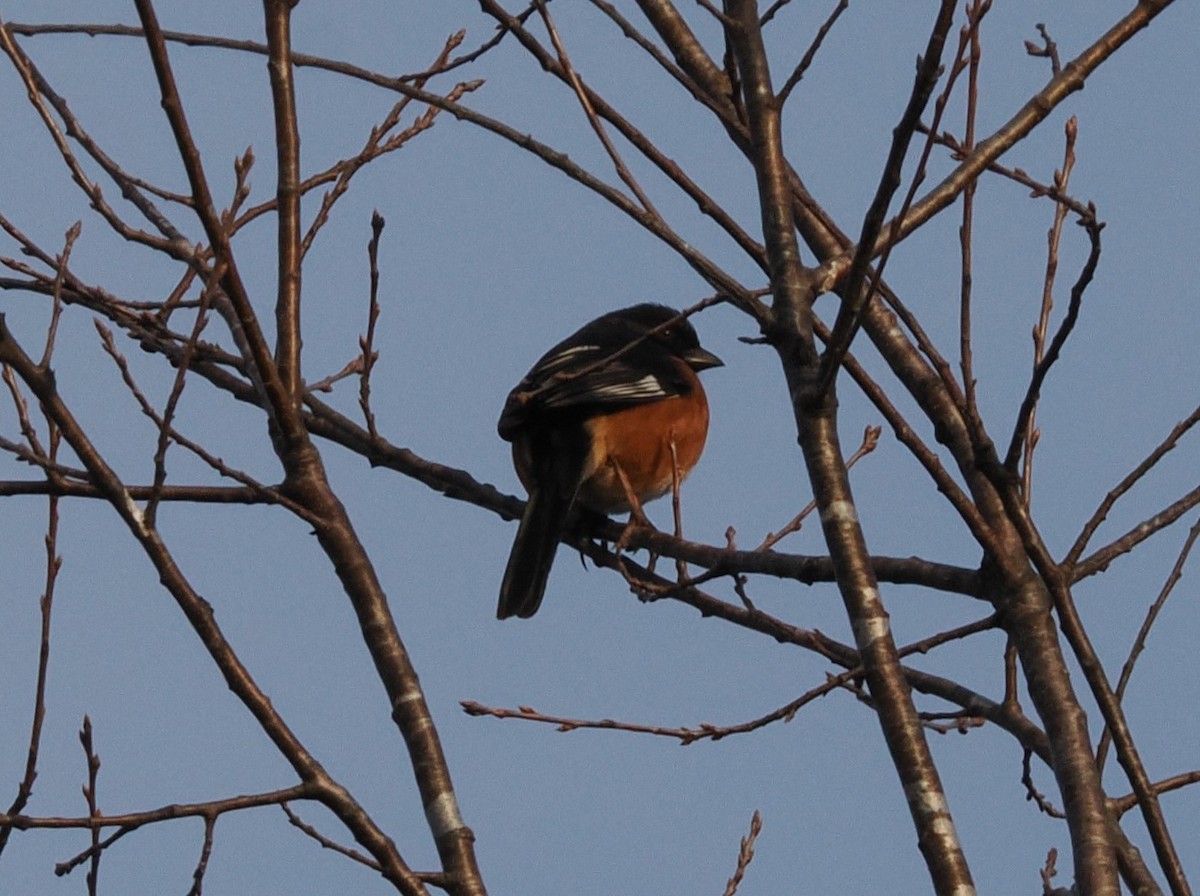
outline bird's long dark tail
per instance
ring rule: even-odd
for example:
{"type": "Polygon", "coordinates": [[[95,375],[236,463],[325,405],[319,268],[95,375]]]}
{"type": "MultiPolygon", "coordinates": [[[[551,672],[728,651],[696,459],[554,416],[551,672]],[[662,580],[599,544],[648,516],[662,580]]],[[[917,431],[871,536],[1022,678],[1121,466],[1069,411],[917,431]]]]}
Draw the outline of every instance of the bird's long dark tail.
{"type": "Polygon", "coordinates": [[[541,604],[562,531],[573,502],[573,497],[563,495],[555,488],[536,490],[530,495],[516,535],[502,582],[497,610],[497,619],[503,619],[513,616],[528,618],[535,614],[541,604]]]}

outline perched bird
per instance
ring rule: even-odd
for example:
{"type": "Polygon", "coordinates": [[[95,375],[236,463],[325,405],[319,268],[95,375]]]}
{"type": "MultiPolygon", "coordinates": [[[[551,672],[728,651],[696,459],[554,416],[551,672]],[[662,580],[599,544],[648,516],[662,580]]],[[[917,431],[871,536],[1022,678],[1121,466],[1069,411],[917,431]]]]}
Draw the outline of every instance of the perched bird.
{"type": "Polygon", "coordinates": [[[608,313],[594,320],[549,350],[509,394],[498,423],[499,436],[512,443],[514,467],[529,494],[501,585],[497,618],[531,617],[539,608],[562,532],[575,502],[603,514],[629,510],[640,515],[640,503],[670,492],[677,472],[685,476],[698,461],[707,438],[709,406],[696,372],[724,364],[718,357],[702,348],[692,325],[668,306],[646,303],[608,313]]]}

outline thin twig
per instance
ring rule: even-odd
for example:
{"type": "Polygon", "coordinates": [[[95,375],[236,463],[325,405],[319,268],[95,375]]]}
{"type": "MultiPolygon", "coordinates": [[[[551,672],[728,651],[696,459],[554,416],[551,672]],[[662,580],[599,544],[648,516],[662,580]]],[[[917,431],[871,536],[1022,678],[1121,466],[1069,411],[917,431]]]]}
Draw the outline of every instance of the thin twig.
{"type": "Polygon", "coordinates": [[[203,888],[203,878],[207,869],[213,846],[216,820],[216,815],[209,815],[204,817],[204,834],[201,852],[196,866],[193,871],[193,883],[186,896],[201,896],[203,888]]]}
{"type": "Polygon", "coordinates": [[[279,804],[292,825],[325,848],[338,853],[376,871],[380,871],[381,866],[372,858],[358,851],[340,844],[324,836],[312,826],[304,822],[291,808],[286,800],[279,804]]]}
{"type": "MultiPolygon", "coordinates": [[[[704,723],[691,727],[667,727],[607,719],[587,720],[542,713],[528,706],[520,706],[514,709],[487,706],[474,700],[461,700],[460,705],[468,715],[527,721],[555,725],[557,731],[564,733],[582,729],[609,730],[671,738],[686,746],[704,740],[715,742],[733,735],[750,733],[777,722],[788,723],[806,706],[862,676],[863,670],[860,665],[847,663],[848,669],[836,675],[828,674],[826,680],[788,703],[754,719],[722,726],[704,723]]],[[[924,655],[944,644],[964,639],[995,628],[998,623],[996,614],[928,637],[898,649],[900,657],[924,655]]],[[[655,578],[652,574],[621,557],[614,560],[635,591],[659,593],[670,584],[655,578]]],[[[817,637],[804,639],[802,645],[832,659],[837,651],[826,653],[830,643],[817,637]]],[[[976,706],[966,708],[973,717],[982,715],[976,706]]],[[[953,727],[962,731],[962,724],[953,727]]]]}
{"type": "Polygon", "coordinates": [[[754,845],[757,838],[762,829],[762,821],[759,811],[755,810],[752,816],[749,832],[746,837],[741,838],[736,868],[732,877],[728,881],[723,896],[735,896],[738,888],[744,877],[746,871],[754,857],[754,845]]]}
{"type": "MultiPolygon", "coordinates": [[[[822,359],[815,396],[827,395],[860,323],[860,315],[875,292],[892,245],[885,242],[881,249],[883,256],[872,272],[870,267],[891,199],[901,183],[901,173],[911,140],[941,72],[941,58],[946,38],[953,20],[956,3],[952,0],[942,0],[925,51],[919,59],[917,72],[907,105],[893,132],[893,140],[872,202],[865,216],[858,244],[842,287],[843,300],[822,359]]],[[[903,221],[923,176],[930,147],[927,143],[909,191],[897,216],[897,220],[903,221]]]]}
{"type": "MultiPolygon", "coordinates": [[[[166,433],[170,439],[190,451],[222,476],[235,480],[247,488],[257,491],[264,502],[278,504],[285,507],[302,519],[315,523],[316,517],[297,502],[286,496],[281,489],[265,485],[245,472],[233,467],[175,429],[154,409],[134,379],[127,360],[116,347],[112,332],[101,321],[94,321],[105,351],[114,361],[128,390],[137,402],[143,414],[151,420],[161,433],[166,433]]],[[[163,485],[156,480],[154,489],[161,489],[163,485]]]]}
{"type": "Polygon", "coordinates": [[[585,114],[590,125],[600,141],[613,164],[618,175],[637,198],[643,210],[661,219],[661,215],[628,169],[616,148],[608,136],[585,89],[582,81],[570,60],[544,0],[537,0],[537,9],[545,25],[561,66],[585,114]]]}
{"type": "MultiPolygon", "coordinates": [[[[211,289],[207,287],[201,291],[200,304],[195,317],[191,334],[183,347],[180,360],[177,364],[172,386],[161,417],[154,459],[154,491],[147,503],[145,513],[149,525],[153,528],[155,524],[160,492],[167,481],[166,456],[170,443],[174,417],[185,386],[187,374],[197,350],[200,338],[208,322],[208,307],[211,297],[211,289]]],[[[214,280],[220,280],[220,262],[214,272],[214,280]]]]}
{"type": "Polygon", "coordinates": [[[379,436],[376,426],[376,419],[370,403],[371,392],[370,377],[379,355],[374,347],[374,340],[376,323],[380,314],[380,305],[378,295],[380,276],[378,264],[378,249],[386,221],[376,209],[371,218],[372,236],[368,244],[369,276],[369,302],[366,335],[358,340],[361,353],[361,367],[359,383],[359,404],[372,442],[376,442],[379,436]]]}
{"type": "Polygon", "coordinates": [[[47,477],[53,476],[55,465],[49,460],[49,456],[42,444],[29,414],[28,405],[21,391],[16,374],[10,365],[4,364],[1,369],[3,379],[9,390],[18,418],[19,425],[23,438],[27,441],[28,449],[6,439],[0,443],[5,449],[11,451],[19,458],[37,464],[47,471],[47,477]]]}
{"type": "Polygon", "coordinates": [[[1062,810],[1053,805],[1035,785],[1032,778],[1031,758],[1033,753],[1026,748],[1023,753],[1021,783],[1026,787],[1026,799],[1035,803],[1041,812],[1052,818],[1065,819],[1066,815],[1062,810]]]}
{"type": "Polygon", "coordinates": [[[1012,474],[1016,473],[1021,447],[1029,430],[1029,424],[1043,384],[1050,370],[1060,357],[1062,349],[1073,330],[1078,319],[1084,294],[1096,271],[1101,253],[1100,235],[1105,225],[1094,217],[1094,213],[1079,222],[1087,233],[1090,244],[1089,255],[1071,291],[1067,313],[1057,329],[1044,358],[1036,365],[1018,413],[1003,466],[1012,474]]]}
{"type": "MultiPolygon", "coordinates": [[[[337,163],[326,171],[299,181],[298,186],[301,195],[332,178],[334,186],[323,194],[319,208],[301,243],[301,255],[306,256],[320,230],[328,221],[335,203],[347,193],[354,176],[368,164],[381,156],[397,151],[418,135],[432,128],[442,109],[430,105],[409,127],[398,133],[393,133],[404,112],[413,101],[412,96],[403,96],[392,108],[379,124],[371,128],[364,146],[355,156],[337,163]]],[[[484,82],[476,80],[457,84],[445,97],[456,103],[467,93],[476,90],[484,82]]],[[[447,59],[450,53],[463,40],[464,32],[459,32],[450,37],[439,54],[433,68],[447,59]]],[[[237,224],[239,228],[259,215],[279,207],[273,199],[250,210],[237,224]]],[[[415,78],[412,83],[416,88],[423,88],[427,81],[423,78],[415,78]]]]}
{"type": "MultiPolygon", "coordinates": [[[[961,260],[959,342],[964,414],[969,426],[978,432],[983,430],[976,399],[976,388],[971,341],[972,333],[971,309],[973,278],[972,264],[974,205],[977,182],[971,182],[963,191],[962,222],[960,228],[960,246],[961,260]]],[[[982,19],[990,7],[990,1],[975,0],[968,9],[968,21],[962,39],[969,44],[967,101],[964,134],[964,145],[968,151],[974,147],[976,122],[978,107],[978,80],[982,54],[980,31],[982,19]]],[[[954,69],[963,63],[961,49],[954,69]]],[[[950,86],[949,82],[942,96],[948,98],[950,86]]],[[[932,134],[937,130],[933,126],[925,133],[932,134]]]]}
{"type": "MultiPolygon", "coordinates": [[[[1041,311],[1033,332],[1034,350],[1034,370],[1040,365],[1045,357],[1046,343],[1053,304],[1053,293],[1058,264],[1062,230],[1068,211],[1066,204],[1056,203],[1052,226],[1047,236],[1047,260],[1044,278],[1041,311]]],[[[1024,496],[1027,502],[1032,501],[1032,468],[1034,452],[1039,435],[1036,425],[1036,402],[1031,411],[1025,428],[1023,461],[1021,469],[1024,496]]],[[[1063,164],[1054,174],[1054,185],[1059,192],[1065,192],[1075,163],[1075,144],[1077,133],[1077,119],[1072,115],[1065,127],[1066,139],[1063,164]]]]}
{"type": "Polygon", "coordinates": [[[1062,67],[1057,45],[1050,37],[1046,26],[1042,23],[1037,23],[1036,27],[1042,40],[1042,47],[1038,46],[1031,41],[1025,41],[1025,48],[1028,55],[1035,57],[1046,58],[1050,59],[1052,75],[1057,76],[1061,73],[1062,67]]]}
{"type": "MultiPolygon", "coordinates": [[[[785,104],[792,91],[801,80],[813,61],[825,39],[841,15],[849,7],[849,0],[838,0],[837,4],[830,14],[820,27],[801,59],[777,93],[777,101],[781,107],[785,104]]],[[[777,2],[762,16],[761,23],[765,24],[775,13],[782,4],[777,2]]]]}
{"type": "MultiPolygon", "coordinates": [[[[1005,152],[1025,137],[1060,105],[1071,94],[1082,89],[1088,77],[1108,58],[1138,33],[1171,4],[1172,0],[1143,0],[1063,68],[1042,90],[1032,97],[997,131],[977,144],[976,149],[936,186],[914,204],[902,218],[897,217],[884,226],[869,256],[873,257],[886,247],[896,245],[953,202],[957,195],[1005,152]]],[[[817,274],[827,290],[846,276],[856,251],[852,248],[826,260],[817,274]]]]}
{"type": "Polygon", "coordinates": [[[1084,524],[1079,535],[1063,559],[1063,566],[1073,567],[1080,563],[1079,559],[1097,530],[1118,500],[1126,494],[1168,453],[1173,450],[1183,436],[1200,422],[1200,404],[1188,416],[1175,425],[1167,435],[1138,465],[1107,493],[1097,508],[1084,524]]]}
{"type": "Polygon", "coordinates": [[[1155,514],[1135,526],[1115,540],[1069,567],[1064,565],[1064,569],[1070,569],[1070,581],[1074,582],[1103,571],[1118,557],[1133,550],[1140,543],[1179,520],[1182,516],[1200,504],[1200,486],[1197,486],[1155,514]]]}
{"type": "MultiPolygon", "coordinates": [[[[997,174],[1008,180],[1028,188],[1030,198],[1048,198],[1055,202],[1065,206],[1079,217],[1085,217],[1088,213],[1088,203],[1060,191],[1053,185],[1038,181],[1022,168],[1005,166],[996,161],[986,165],[985,171],[997,174]]],[[[949,149],[953,158],[961,162],[969,153],[964,144],[948,132],[934,133],[922,123],[918,128],[919,132],[926,135],[933,134],[934,143],[949,149]]]]}
{"type": "MultiPolygon", "coordinates": [[[[774,533],[768,533],[764,539],[754,550],[763,551],[770,549],[787,535],[800,530],[805,519],[816,510],[816,501],[810,501],[797,515],[778,531],[774,533]]],[[[867,426],[864,431],[862,442],[852,455],[846,459],[846,466],[847,470],[851,469],[861,458],[873,452],[878,444],[882,429],[877,426],[867,426]]]]}
{"type": "MultiPolygon", "coordinates": [[[[57,577],[62,565],[62,559],[57,552],[57,544],[59,517],[57,496],[51,495],[48,502],[48,518],[45,538],[46,566],[44,587],[39,602],[41,622],[33,714],[28,743],[25,769],[16,794],[6,813],[11,816],[20,814],[28,803],[36,778],[42,731],[46,709],[46,690],[50,652],[52,608],[57,577]]],[[[49,457],[51,462],[56,461],[60,435],[51,423],[49,435],[50,446],[49,457]]],[[[0,824],[0,855],[2,855],[14,828],[0,824]]]]}
{"type": "MultiPolygon", "coordinates": [[[[1163,607],[1180,579],[1189,556],[1200,534],[1200,519],[1191,528],[1168,576],[1156,598],[1150,606],[1135,638],[1119,676],[1115,691],[1118,701],[1123,700],[1128,683],[1132,676],[1136,662],[1145,648],[1151,629],[1163,607]]],[[[1111,736],[1106,726],[1102,733],[1097,746],[1097,765],[1103,769],[1111,736]]]]}
{"type": "MultiPolygon", "coordinates": [[[[89,716],[85,714],[79,738],[85,753],[87,764],[87,781],[82,790],[87,804],[89,820],[99,818],[101,814],[98,806],[97,783],[101,762],[94,749],[92,726],[89,716]]],[[[89,896],[95,896],[98,892],[98,879],[101,856],[99,827],[91,827],[91,853],[86,881],[89,896]]]]}
{"type": "Polygon", "coordinates": [[[141,193],[136,184],[110,159],[104,154],[79,124],[62,98],[53,91],[38,69],[12,38],[12,30],[0,18],[0,46],[9,57],[25,85],[29,101],[36,110],[75,182],[87,197],[90,205],[115,232],[124,238],[180,259],[186,256],[179,254],[188,244],[176,238],[180,235],[141,193]],[[71,147],[67,134],[55,119],[43,97],[47,99],[65,123],[65,128],[121,187],[123,192],[163,234],[157,237],[126,223],[107,202],[99,185],[89,178],[71,147]]]}
{"type": "MultiPolygon", "coordinates": [[[[1200,784],[1200,771],[1195,770],[1179,774],[1160,781],[1154,782],[1153,786],[1155,793],[1162,794],[1185,787],[1200,784]]],[[[1137,795],[1133,793],[1110,799],[1110,805],[1119,816],[1137,807],[1139,802],[1137,795]]]]}

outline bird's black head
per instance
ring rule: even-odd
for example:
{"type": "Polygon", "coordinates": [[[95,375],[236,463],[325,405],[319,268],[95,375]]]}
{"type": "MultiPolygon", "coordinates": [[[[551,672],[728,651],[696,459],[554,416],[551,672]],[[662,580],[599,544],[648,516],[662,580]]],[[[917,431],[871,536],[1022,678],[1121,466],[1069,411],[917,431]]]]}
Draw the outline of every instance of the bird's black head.
{"type": "Polygon", "coordinates": [[[721,359],[701,347],[697,333],[688,320],[680,317],[678,310],[656,303],[644,303],[613,312],[600,320],[609,319],[615,327],[622,331],[626,342],[645,336],[662,345],[697,371],[724,365],[721,359]]]}

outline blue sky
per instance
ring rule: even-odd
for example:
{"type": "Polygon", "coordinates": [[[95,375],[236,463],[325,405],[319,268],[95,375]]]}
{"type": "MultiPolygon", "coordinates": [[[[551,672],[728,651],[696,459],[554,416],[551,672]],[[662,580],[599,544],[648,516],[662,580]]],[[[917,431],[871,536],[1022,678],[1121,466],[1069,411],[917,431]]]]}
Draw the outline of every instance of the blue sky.
{"type": "MultiPolygon", "coordinates": [[[[494,599],[515,525],[323,444],[324,461],[378,570],[428,696],[492,893],[721,893],[755,809],[765,822],[742,892],[918,892],[929,888],[911,824],[873,714],[845,694],[830,694],[784,725],[683,749],[669,739],[465,717],[458,700],[666,726],[736,723],[768,712],[822,682],[829,667],[816,657],[666,602],[640,604],[618,578],[561,552],[542,611],[530,622],[494,620],[494,599]]],[[[305,261],[305,378],[315,382],[352,359],[365,324],[371,210],[386,217],[374,407],[386,439],[515,494],[521,491],[494,426],[505,395],[542,351],[590,317],[641,300],[688,306],[711,291],[676,255],[617,211],[518,148],[444,114],[431,130],[359,175],[305,261]]],[[[1096,204],[1105,228],[1103,257],[1075,335],[1044,391],[1033,495],[1035,518],[1050,547],[1061,555],[1108,489],[1197,404],[1195,281],[1200,16],[1178,3],[1126,46],[1004,161],[1045,181],[1060,162],[1066,117],[1080,120],[1072,195],[1096,204]]],[[[84,763],[75,732],[89,713],[101,759],[100,805],[108,814],[287,786],[292,774],[223,683],[113,511],[95,501],[63,503],[47,722],[32,814],[81,815],[84,763]]],[[[315,754],[377,817],[415,868],[436,862],[401,746],[345,596],[305,526],[277,509],[164,506],[159,519],[168,544],[267,693],[315,754]]],[[[841,228],[857,234],[935,9],[932,4],[853,4],[787,105],[784,141],[792,162],[841,228]]],[[[703,340],[728,366],[705,374],[713,412],[708,451],[684,489],[685,532],[718,545],[731,525],[750,547],[810,500],[779,365],[771,350],[738,342],[754,324],[731,308],[714,308],[695,320],[703,340]]],[[[992,176],[981,182],[975,231],[975,352],[983,418],[1003,444],[1028,379],[1052,205],[992,176]]],[[[710,118],[586,4],[559,3],[553,13],[576,67],[758,236],[752,172],[710,118]]],[[[174,283],[175,269],[117,238],[85,207],[8,66],[0,77],[1,211],[53,252],[74,220],[85,222],[71,262],[80,277],[129,298],[160,299],[174,283]]],[[[1019,746],[993,726],[930,738],[979,890],[1032,891],[1048,848],[1068,852],[1067,830],[1025,801],[1019,746]]],[[[143,45],[133,38],[46,36],[21,42],[88,129],[127,169],[173,190],[185,188],[143,45]]],[[[458,27],[473,48],[493,31],[472,3],[306,3],[294,15],[294,47],[392,73],[422,69],[458,27]]],[[[253,202],[273,190],[269,96],[263,59],[175,45],[170,52],[215,192],[229,197],[235,156],[254,146],[253,202]]],[[[1126,708],[1152,779],[1194,769],[1200,752],[1194,575],[1186,571],[1131,685],[1126,708]]],[[[46,500],[8,497],[0,507],[0,651],[8,659],[0,688],[0,782],[20,778],[33,684],[46,500]]],[[[222,818],[205,893],[388,892],[385,882],[297,834],[277,809],[222,818]]],[[[975,566],[979,551],[906,451],[889,434],[852,475],[867,541],[879,553],[975,566]]],[[[1043,21],[1068,60],[1126,12],[1131,3],[999,3],[985,23],[979,134],[991,133],[1048,80],[1049,64],[1023,51],[1043,21]]],[[[83,311],[68,311],[54,362],[61,392],[128,483],[150,482],[156,431],[137,411],[83,311]]],[[[572,96],[509,40],[461,74],[487,81],[466,103],[558,148],[612,182],[611,169],[572,96]]],[[[1076,591],[1097,648],[1114,678],[1196,512],[1076,591]]],[[[959,211],[950,209],[894,251],[886,277],[951,358],[957,341],[959,211]]],[[[304,171],[354,154],[396,97],[326,72],[298,72],[304,171]]],[[[202,839],[199,821],[180,821],[134,832],[104,855],[102,892],[186,892],[202,839]]],[[[229,462],[271,482],[277,474],[261,418],[196,380],[185,392],[179,427],[229,462]]],[[[18,834],[0,861],[0,893],[79,893],[82,871],[58,880],[51,868],[87,845],[81,832],[18,834]]],[[[850,641],[837,590],[755,578],[749,594],[764,611],[850,641]]],[[[893,586],[882,590],[900,644],[987,614],[974,600],[893,586]]],[[[1102,545],[1197,484],[1195,436],[1116,509],[1095,540],[1102,545]]],[[[761,277],[691,204],[634,162],[659,207],[684,237],[754,289],[761,277]]],[[[1003,640],[993,632],[913,662],[1000,698],[1003,640]]],[[[257,5],[219,2],[161,6],[163,27],[261,39],[257,5]]],[[[0,3],[5,21],[136,21],[131,3],[37,1],[0,3]]],[[[274,293],[273,223],[263,219],[235,242],[243,276],[267,319],[274,293]]],[[[798,2],[780,14],[769,39],[780,79],[829,10],[798,2]]],[[[1187,789],[1162,801],[1188,871],[1200,874],[1200,801],[1187,789]]],[[[0,308],[21,340],[39,346],[48,316],[41,299],[6,290],[0,308]]],[[[848,450],[879,417],[843,377],[841,433],[848,450]]],[[[172,378],[156,358],[122,345],[151,399],[164,400],[172,378]]],[[[1081,229],[1066,226],[1056,315],[1087,252],[1081,229]]],[[[199,463],[174,448],[170,482],[212,481],[199,463]]],[[[780,545],[796,554],[825,552],[813,523],[780,545]]],[[[357,388],[345,381],[328,401],[356,417],[357,388]]],[[[346,839],[328,814],[300,807],[329,836],[346,839]]],[[[0,479],[29,478],[30,469],[1,456],[0,479]]],[[[1,405],[0,435],[17,436],[12,407],[1,405]]],[[[1059,803],[1049,771],[1035,767],[1037,785],[1059,803]]],[[[935,150],[930,183],[953,165],[935,150]]],[[[881,362],[856,342],[866,366],[883,376],[881,362]]],[[[1110,794],[1128,790],[1110,762],[1110,794]]],[[[689,6],[705,40],[714,30],[689,6]]],[[[1133,818],[1128,832],[1149,853],[1133,818]]],[[[664,502],[650,516],[668,526],[664,502]]]]}

